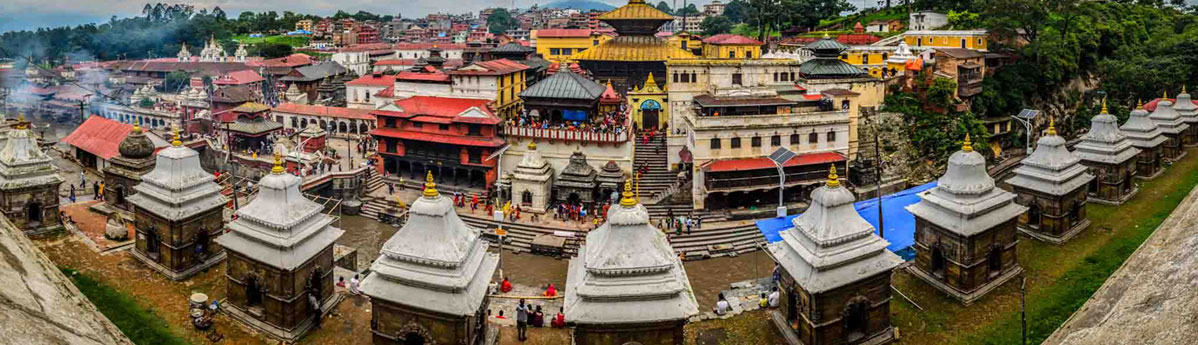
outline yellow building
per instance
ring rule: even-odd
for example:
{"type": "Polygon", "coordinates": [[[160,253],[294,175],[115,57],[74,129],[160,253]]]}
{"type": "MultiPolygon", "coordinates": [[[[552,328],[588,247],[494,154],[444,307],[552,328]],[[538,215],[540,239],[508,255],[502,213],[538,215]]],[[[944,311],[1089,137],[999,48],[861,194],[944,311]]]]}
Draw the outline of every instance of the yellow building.
{"type": "Polygon", "coordinates": [[[636,86],[633,90],[628,93],[627,98],[629,106],[632,111],[632,119],[638,128],[664,128],[668,126],[669,118],[669,104],[666,90],[658,86],[653,74],[650,72],[646,80],[642,85],[636,86]]]}
{"type": "MultiPolygon", "coordinates": [[[[610,80],[617,90],[627,90],[634,86],[642,85],[650,73],[660,77],[666,74],[666,62],[675,59],[695,58],[694,54],[655,36],[663,24],[673,20],[673,17],[649,5],[643,0],[629,0],[627,4],[599,16],[599,20],[613,27],[617,34],[616,37],[572,56],[583,68],[598,80],[610,80]]],[[[665,87],[659,80],[659,87],[665,87]]]]}
{"type": "Polygon", "coordinates": [[[852,46],[840,55],[840,60],[848,63],[859,68],[874,77],[880,78],[884,77],[884,70],[888,70],[889,66],[886,64],[892,54],[896,51],[895,47],[881,46],[852,46]]]}
{"type": "Polygon", "coordinates": [[[700,51],[703,45],[702,38],[684,31],[675,34],[666,38],[667,43],[671,46],[678,49],[694,53],[700,51]]]}
{"type": "Polygon", "coordinates": [[[449,72],[453,80],[452,97],[479,98],[494,100],[493,105],[496,114],[505,119],[519,114],[522,102],[518,94],[526,88],[526,73],[530,67],[508,59],[499,59],[480,62],[449,72]]]}
{"type": "Polygon", "coordinates": [[[749,59],[760,58],[762,42],[743,36],[732,34],[720,34],[703,39],[702,55],[706,58],[715,59],[749,59]]]}
{"type": "Polygon", "coordinates": [[[611,36],[601,34],[597,31],[586,29],[544,29],[540,30],[533,30],[530,35],[537,54],[541,55],[545,60],[562,63],[569,63],[576,62],[572,59],[573,55],[612,39],[611,36]]]}
{"type": "Polygon", "coordinates": [[[918,30],[916,31],[909,31],[904,34],[904,42],[913,49],[920,50],[928,48],[962,48],[983,51],[987,50],[987,30],[918,30]]]}

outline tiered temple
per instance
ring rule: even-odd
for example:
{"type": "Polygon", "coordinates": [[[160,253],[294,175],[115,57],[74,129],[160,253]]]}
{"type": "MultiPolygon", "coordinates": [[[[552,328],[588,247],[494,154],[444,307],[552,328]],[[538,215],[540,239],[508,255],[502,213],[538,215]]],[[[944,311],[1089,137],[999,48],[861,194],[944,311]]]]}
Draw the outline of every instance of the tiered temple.
{"type": "Polygon", "coordinates": [[[1018,227],[1020,231],[1037,239],[1057,244],[1067,241],[1089,225],[1090,221],[1086,217],[1087,188],[1095,178],[1087,171],[1087,167],[1081,164],[1081,160],[1068,150],[1065,139],[1056,134],[1055,124],[1051,120],[1048,132],[1038,140],[1036,149],[1013,171],[1014,176],[1006,181],[1017,195],[1016,203],[1028,207],[1028,211],[1018,219],[1018,227]]]}
{"type": "Polygon", "coordinates": [[[936,187],[920,194],[922,201],[906,207],[916,218],[915,240],[916,258],[911,273],[967,305],[975,301],[1023,271],[1017,262],[1017,218],[1028,209],[1013,202],[1016,195],[997,188],[992,177],[987,174],[984,156],[974,151],[967,134],[962,149],[950,156],[946,174],[939,179],[936,187]]]}
{"type": "Polygon", "coordinates": [[[782,293],[780,313],[773,315],[775,321],[782,320],[786,331],[793,330],[802,344],[883,344],[894,340],[894,331],[890,319],[889,302],[891,298],[890,281],[892,270],[903,262],[898,256],[886,249],[889,243],[874,233],[875,228],[858,214],[853,205],[855,197],[847,187],[841,186],[833,165],[827,183],[811,192],[811,205],[802,215],[793,219],[793,227],[781,233],[782,240],[768,245],[768,254],[781,266],[780,289],[782,293]]]}
{"type": "Polygon", "coordinates": [[[226,309],[231,316],[272,337],[290,342],[297,340],[313,326],[316,318],[333,308],[342,296],[333,292],[333,244],[345,231],[333,226],[336,217],[325,214],[323,206],[304,197],[300,189],[302,178],[285,172],[280,155],[275,155],[275,164],[270,173],[259,180],[257,197],[238,211],[236,219],[228,224],[229,232],[218,240],[228,254],[226,277],[226,309]]]}
{"type": "Polygon", "coordinates": [[[536,149],[536,143],[531,141],[528,146],[529,150],[518,165],[512,178],[512,194],[519,202],[522,208],[532,212],[540,213],[545,212],[551,200],[554,169],[544,160],[536,149]]]}
{"type": "Polygon", "coordinates": [[[1166,94],[1157,104],[1155,111],[1150,114],[1149,119],[1155,123],[1166,138],[1162,151],[1163,158],[1171,161],[1175,161],[1185,156],[1186,152],[1183,147],[1183,134],[1189,127],[1181,116],[1173,107],[1173,102],[1169,100],[1166,94]]]}
{"type": "Polygon", "coordinates": [[[142,176],[153,170],[155,165],[153,154],[155,149],[154,145],[138,125],[134,125],[130,132],[118,146],[119,155],[111,159],[104,169],[105,193],[105,199],[108,204],[125,211],[132,212],[134,208],[128,197],[135,191],[134,187],[142,182],[142,176]]]}
{"type": "Polygon", "coordinates": [[[480,231],[465,224],[454,211],[451,199],[439,195],[430,172],[422,196],[412,203],[407,222],[383,245],[380,257],[370,266],[373,273],[365,278],[360,289],[371,298],[373,319],[371,326],[374,344],[476,344],[489,334],[485,313],[488,305],[487,287],[498,266],[498,254],[487,252],[488,244],[480,237],[480,231]]]}
{"type": "Polygon", "coordinates": [[[1119,129],[1123,132],[1132,143],[1132,145],[1140,151],[1137,157],[1136,170],[1135,176],[1144,179],[1151,179],[1157,177],[1162,171],[1162,155],[1163,147],[1167,139],[1154,121],[1149,118],[1149,114],[1140,103],[1135,110],[1131,111],[1129,118],[1119,129]]]}
{"type": "Polygon", "coordinates": [[[581,151],[576,151],[570,156],[568,165],[562,170],[554,183],[558,202],[573,204],[592,204],[595,200],[595,195],[597,171],[587,162],[586,156],[581,151]]]}
{"type": "Polygon", "coordinates": [[[683,58],[695,58],[695,55],[670,44],[663,39],[655,36],[659,28],[666,23],[674,20],[673,16],[657,9],[642,0],[629,0],[627,4],[609,12],[600,15],[598,19],[614,28],[618,36],[578,53],[573,56],[582,67],[598,79],[611,81],[619,91],[628,90],[631,85],[642,85],[650,72],[660,76],[667,75],[665,61],[683,58]]]}
{"type": "Polygon", "coordinates": [[[1136,173],[1137,159],[1141,151],[1133,146],[1133,142],[1119,129],[1116,117],[1106,111],[1105,103],[1100,114],[1091,119],[1091,128],[1075,146],[1074,155],[1080,159],[1082,164],[1088,167],[1095,178],[1089,184],[1088,189],[1089,201],[1110,204],[1120,204],[1130,198],[1138,191],[1132,182],[1133,177],[1136,173]]]}
{"type": "Polygon", "coordinates": [[[226,255],[224,248],[212,241],[222,234],[224,226],[224,207],[226,200],[213,176],[202,169],[198,152],[182,145],[178,132],[171,146],[158,152],[154,170],[142,176],[142,182],[134,187],[136,193],[128,197],[134,208],[136,233],[135,246],[131,252],[134,257],[144,262],[151,268],[174,280],[184,279],[223,260],[226,255]]]}
{"type": "Polygon", "coordinates": [[[1183,145],[1188,146],[1198,145],[1198,105],[1194,104],[1191,95],[1187,92],[1185,87],[1183,86],[1181,93],[1178,94],[1173,106],[1173,110],[1179,114],[1188,127],[1183,132],[1182,137],[1183,145]]]}
{"type": "Polygon", "coordinates": [[[564,306],[567,323],[574,325],[574,343],[582,345],[619,345],[628,344],[659,345],[684,343],[683,329],[689,318],[698,313],[698,307],[685,270],[661,231],[650,224],[648,210],[633,198],[630,179],[625,185],[622,200],[608,211],[608,221],[586,236],[585,244],[578,249],[578,255],[569,262],[564,306]]]}
{"type": "Polygon", "coordinates": [[[40,149],[35,138],[22,117],[18,126],[8,132],[6,143],[0,151],[0,195],[4,215],[18,228],[32,234],[43,233],[63,229],[58,210],[59,204],[59,186],[65,181],[58,174],[59,169],[51,163],[51,158],[40,149]]]}

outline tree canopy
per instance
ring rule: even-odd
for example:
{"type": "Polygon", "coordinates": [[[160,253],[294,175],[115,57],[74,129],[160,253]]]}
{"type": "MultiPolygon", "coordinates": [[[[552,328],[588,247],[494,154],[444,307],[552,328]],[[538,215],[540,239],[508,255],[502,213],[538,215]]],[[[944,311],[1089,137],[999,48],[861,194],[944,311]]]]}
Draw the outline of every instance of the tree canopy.
{"type": "Polygon", "coordinates": [[[505,8],[496,8],[487,19],[487,23],[488,31],[493,34],[501,34],[511,29],[515,28],[518,24],[517,22],[505,8]]]}
{"type": "Polygon", "coordinates": [[[733,24],[726,16],[711,16],[706,18],[699,24],[704,36],[709,36],[719,34],[729,33],[733,29],[733,24]]]}

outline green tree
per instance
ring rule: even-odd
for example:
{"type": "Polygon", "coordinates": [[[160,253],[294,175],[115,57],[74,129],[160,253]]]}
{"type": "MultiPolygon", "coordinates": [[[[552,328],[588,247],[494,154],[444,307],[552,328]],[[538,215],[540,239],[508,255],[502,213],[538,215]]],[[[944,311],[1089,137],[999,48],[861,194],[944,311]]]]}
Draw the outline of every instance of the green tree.
{"type": "Polygon", "coordinates": [[[750,9],[748,3],[744,0],[733,0],[726,4],[723,15],[727,17],[731,22],[739,24],[740,23],[744,23],[748,20],[750,9]]]}
{"type": "Polygon", "coordinates": [[[164,92],[172,93],[173,92],[178,92],[184,89],[189,84],[190,80],[191,74],[185,71],[172,71],[166,75],[163,86],[164,92]]]}
{"type": "Polygon", "coordinates": [[[665,1],[661,1],[654,7],[668,14],[673,14],[673,12],[669,5],[665,1]]]}
{"type": "Polygon", "coordinates": [[[487,19],[487,23],[488,31],[493,34],[501,34],[511,29],[515,28],[518,24],[506,9],[502,8],[496,8],[487,19]]]}
{"type": "Polygon", "coordinates": [[[264,57],[269,59],[282,57],[290,55],[293,53],[293,47],[287,44],[275,43],[264,43],[259,49],[259,54],[264,57]]]}
{"type": "Polygon", "coordinates": [[[952,28],[957,29],[972,29],[981,27],[981,22],[979,18],[979,14],[968,11],[959,11],[950,10],[947,14],[947,19],[952,28]]]}
{"type": "Polygon", "coordinates": [[[674,15],[679,16],[692,16],[697,15],[701,13],[697,7],[694,3],[691,3],[685,7],[677,9],[674,15]]]}
{"type": "Polygon", "coordinates": [[[729,33],[733,29],[733,24],[726,16],[710,16],[712,17],[707,17],[700,23],[700,27],[703,31],[703,35],[708,36],[719,34],[729,33]]]}

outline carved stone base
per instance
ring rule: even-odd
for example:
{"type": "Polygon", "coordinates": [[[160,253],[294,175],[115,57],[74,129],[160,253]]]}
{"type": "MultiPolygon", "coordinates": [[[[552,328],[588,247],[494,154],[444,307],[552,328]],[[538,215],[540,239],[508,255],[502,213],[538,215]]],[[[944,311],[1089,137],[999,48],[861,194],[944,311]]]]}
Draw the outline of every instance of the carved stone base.
{"type": "Polygon", "coordinates": [[[1021,226],[1016,228],[1022,233],[1038,240],[1054,244],[1061,244],[1070,240],[1091,224],[1091,220],[1084,219],[1059,237],[1039,232],[1035,229],[1021,226]]]}
{"type": "Polygon", "coordinates": [[[1116,206],[1120,205],[1129,200],[1136,195],[1139,191],[1138,187],[1133,187],[1132,191],[1121,198],[1117,200],[1109,200],[1098,197],[1092,194],[1088,196],[1087,202],[1092,202],[1105,205],[1116,206]]]}
{"type": "MultiPolygon", "coordinates": [[[[284,329],[263,321],[248,311],[243,310],[232,304],[227,304],[221,303],[222,310],[226,312],[230,317],[272,338],[288,343],[293,343],[297,341],[304,335],[314,327],[314,318],[308,317],[293,329],[284,329]]],[[[339,304],[346,296],[341,293],[335,293],[321,305],[321,317],[327,314],[339,304]]]]}
{"type": "Polygon", "coordinates": [[[997,278],[978,287],[970,291],[963,291],[948,285],[939,279],[913,265],[906,268],[908,272],[959,301],[966,306],[970,305],[992,290],[1017,276],[1023,272],[1022,268],[1018,266],[1003,273],[997,278]]]}
{"type": "Polygon", "coordinates": [[[172,280],[177,281],[186,279],[205,269],[213,266],[219,263],[225,259],[227,254],[223,251],[201,263],[181,271],[174,271],[144,255],[136,249],[132,249],[130,252],[132,256],[145,264],[150,268],[162,274],[172,280]]]}

